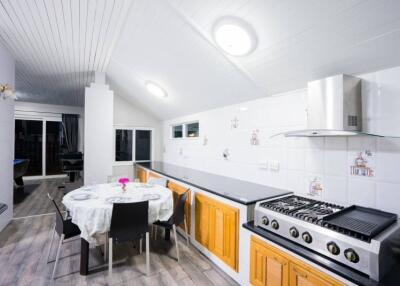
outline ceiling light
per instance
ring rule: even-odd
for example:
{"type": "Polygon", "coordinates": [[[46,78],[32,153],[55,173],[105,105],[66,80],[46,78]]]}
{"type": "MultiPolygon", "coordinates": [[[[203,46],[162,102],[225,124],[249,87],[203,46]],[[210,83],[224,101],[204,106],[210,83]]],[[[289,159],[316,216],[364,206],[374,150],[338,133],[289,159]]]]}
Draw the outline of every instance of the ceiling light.
{"type": "Polygon", "coordinates": [[[254,31],[250,25],[246,22],[238,18],[232,17],[225,17],[216,22],[213,32],[214,32],[214,39],[217,45],[223,50],[227,53],[234,56],[240,56],[247,55],[255,49],[256,45],[256,36],[254,31]]]}
{"type": "Polygon", "coordinates": [[[238,110],[243,111],[247,111],[248,109],[248,107],[243,106],[238,108],[240,109],[238,110]]]}
{"type": "Polygon", "coordinates": [[[156,84],[152,82],[146,82],[146,88],[148,91],[148,92],[157,97],[162,98],[166,98],[168,96],[166,91],[163,88],[156,84]]]}

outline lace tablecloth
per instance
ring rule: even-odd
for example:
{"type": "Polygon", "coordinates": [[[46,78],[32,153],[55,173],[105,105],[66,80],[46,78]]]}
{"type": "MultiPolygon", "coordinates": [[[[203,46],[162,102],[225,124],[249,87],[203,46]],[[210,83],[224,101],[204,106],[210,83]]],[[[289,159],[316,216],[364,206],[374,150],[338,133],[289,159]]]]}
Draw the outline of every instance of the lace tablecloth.
{"type": "Polygon", "coordinates": [[[101,184],[77,189],[64,196],[62,202],[69,211],[73,222],[81,229],[81,237],[90,243],[96,245],[101,244],[104,238],[103,234],[109,231],[111,222],[113,202],[133,202],[149,200],[149,225],[158,220],[164,221],[169,219],[173,212],[173,199],[172,192],[167,188],[157,185],[152,185],[132,182],[126,185],[126,191],[123,191],[121,185],[116,183],[106,184],[101,184]],[[83,200],[87,193],[89,198],[83,200]]]}

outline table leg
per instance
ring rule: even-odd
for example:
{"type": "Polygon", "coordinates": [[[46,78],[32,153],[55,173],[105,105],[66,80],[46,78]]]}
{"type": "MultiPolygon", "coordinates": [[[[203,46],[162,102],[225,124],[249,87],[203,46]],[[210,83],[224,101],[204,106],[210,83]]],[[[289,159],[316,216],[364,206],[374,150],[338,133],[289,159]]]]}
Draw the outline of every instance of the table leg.
{"type": "Polygon", "coordinates": [[[80,269],[80,274],[85,276],[88,275],[89,261],[89,244],[85,239],[81,238],[81,250],[80,269]]]}
{"type": "Polygon", "coordinates": [[[166,228],[165,229],[165,239],[166,241],[170,241],[170,230],[166,228]]]}

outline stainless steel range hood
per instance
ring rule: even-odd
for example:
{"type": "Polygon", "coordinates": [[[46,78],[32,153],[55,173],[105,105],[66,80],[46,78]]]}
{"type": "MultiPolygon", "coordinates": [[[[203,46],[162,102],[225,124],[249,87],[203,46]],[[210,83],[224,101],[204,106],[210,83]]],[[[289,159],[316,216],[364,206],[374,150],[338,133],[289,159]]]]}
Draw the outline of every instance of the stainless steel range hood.
{"type": "Polygon", "coordinates": [[[274,135],[284,135],[288,137],[314,137],[337,136],[372,135],[362,131],[362,109],[361,86],[361,79],[351,76],[342,74],[314,81],[308,83],[307,102],[307,129],[286,132],[274,135]]]}

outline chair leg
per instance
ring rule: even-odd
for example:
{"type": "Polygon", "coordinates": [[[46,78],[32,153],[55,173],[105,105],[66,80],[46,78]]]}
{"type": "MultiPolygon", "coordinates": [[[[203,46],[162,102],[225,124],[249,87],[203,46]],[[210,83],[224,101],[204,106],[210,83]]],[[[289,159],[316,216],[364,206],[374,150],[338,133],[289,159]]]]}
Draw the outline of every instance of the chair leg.
{"type": "Polygon", "coordinates": [[[150,256],[149,239],[149,232],[146,232],[146,275],[149,276],[150,272],[150,256]]]}
{"type": "Polygon", "coordinates": [[[106,233],[105,236],[104,251],[104,261],[106,262],[108,258],[108,233],[106,233]]]}
{"type": "Polygon", "coordinates": [[[176,231],[176,226],[174,223],[173,227],[174,237],[176,245],[177,257],[178,263],[180,258],[179,255],[179,250],[178,243],[178,239],[176,231]]]}
{"type": "Polygon", "coordinates": [[[155,232],[154,239],[157,240],[158,228],[157,226],[154,226],[155,232]]]}
{"type": "Polygon", "coordinates": [[[108,239],[109,243],[108,249],[109,251],[108,257],[109,265],[109,275],[111,278],[112,274],[112,270],[113,256],[113,239],[111,238],[108,239]]]}
{"type": "Polygon", "coordinates": [[[58,262],[61,249],[64,239],[65,235],[63,234],[62,233],[56,255],[55,262],[52,274],[52,281],[54,278],[58,262]]]}
{"type": "Polygon", "coordinates": [[[54,225],[54,229],[53,230],[50,244],[47,257],[47,262],[48,264],[49,260],[51,252],[53,242],[56,230],[54,225]]]}
{"type": "Polygon", "coordinates": [[[140,240],[139,251],[139,253],[142,254],[143,250],[143,248],[142,237],[140,240]]]}
{"type": "Polygon", "coordinates": [[[184,217],[184,223],[185,231],[187,246],[189,246],[189,237],[187,225],[186,217],[184,217]]]}

